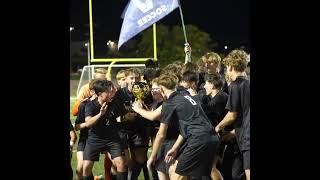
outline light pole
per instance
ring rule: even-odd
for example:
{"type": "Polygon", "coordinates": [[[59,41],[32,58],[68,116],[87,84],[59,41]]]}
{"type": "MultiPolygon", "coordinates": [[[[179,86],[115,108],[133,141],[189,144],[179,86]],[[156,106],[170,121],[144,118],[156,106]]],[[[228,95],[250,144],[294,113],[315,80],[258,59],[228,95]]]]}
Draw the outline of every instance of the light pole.
{"type": "Polygon", "coordinates": [[[88,61],[88,65],[89,71],[88,69],[89,75],[89,80],[91,80],[91,75],[90,60],[90,45],[89,40],[86,44],[85,42],[85,46],[87,47],[87,53],[88,61]]]}
{"type": "Polygon", "coordinates": [[[72,67],[71,64],[72,66],[71,59],[71,42],[72,44],[71,34],[74,29],[74,27],[70,27],[70,58],[69,56],[70,60],[69,58],[70,64],[69,62],[71,73],[72,71],[72,67]]]}

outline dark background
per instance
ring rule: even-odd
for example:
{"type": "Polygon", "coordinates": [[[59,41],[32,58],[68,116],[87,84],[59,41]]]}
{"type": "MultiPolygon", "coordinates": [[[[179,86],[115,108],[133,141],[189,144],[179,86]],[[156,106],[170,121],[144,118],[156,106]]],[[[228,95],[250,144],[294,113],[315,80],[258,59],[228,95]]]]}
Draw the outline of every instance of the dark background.
{"type": "MultiPolygon", "coordinates": [[[[182,0],[181,3],[185,24],[191,24],[208,33],[217,40],[218,44],[217,51],[224,51],[224,46],[228,46],[229,49],[239,48],[241,47],[250,52],[250,0],[203,0],[199,1],[193,0],[182,0]]],[[[120,17],[124,8],[129,1],[125,0],[96,0],[92,1],[93,11],[95,53],[95,57],[104,57],[105,48],[107,40],[118,40],[122,24],[122,20],[120,17]]],[[[89,19],[88,0],[70,0],[70,26],[75,27],[75,30],[71,34],[72,41],[85,41],[89,39],[89,19]]],[[[178,8],[158,22],[167,25],[181,25],[179,9],[178,8]]]]}
{"type": "MultiPolygon", "coordinates": [[[[3,164],[1,178],[6,179],[18,178],[39,179],[67,179],[69,160],[69,91],[70,73],[69,69],[70,25],[81,26],[81,22],[71,21],[72,7],[80,11],[81,7],[71,6],[71,1],[5,1],[3,6],[2,17],[2,50],[1,63],[3,80],[2,85],[1,152],[3,164]]],[[[319,134],[317,109],[318,97],[318,53],[319,31],[317,9],[318,5],[309,2],[295,1],[251,1],[249,11],[239,10],[240,14],[249,12],[250,27],[251,77],[251,109],[251,129],[252,139],[251,160],[252,170],[252,179],[317,179],[319,153],[318,140],[319,134]]],[[[199,5],[197,0],[182,1],[186,24],[189,24],[185,5],[190,3],[197,7],[197,11],[192,11],[192,15],[204,13],[210,14],[220,10],[228,11],[215,6],[199,5]]],[[[123,8],[127,2],[121,1],[109,1],[113,3],[121,2],[123,8]]],[[[236,28],[229,28],[237,33],[242,31],[236,28]]],[[[240,22],[234,21],[228,21],[233,25],[240,22]]],[[[82,5],[88,2],[77,1],[82,5]]],[[[210,24],[219,20],[205,23],[210,24]]],[[[88,9],[83,7],[84,13],[88,9]]],[[[219,0],[223,3],[230,2],[219,0]]],[[[221,27],[215,25],[211,27],[221,27]]]]}

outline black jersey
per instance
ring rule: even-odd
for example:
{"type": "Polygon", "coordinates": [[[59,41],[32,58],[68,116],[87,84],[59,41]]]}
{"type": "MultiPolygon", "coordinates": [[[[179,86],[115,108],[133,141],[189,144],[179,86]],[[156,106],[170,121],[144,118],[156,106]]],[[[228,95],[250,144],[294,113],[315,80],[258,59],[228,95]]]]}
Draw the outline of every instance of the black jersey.
{"type": "MultiPolygon", "coordinates": [[[[88,102],[90,102],[90,99],[86,99],[85,101],[81,102],[78,108],[78,114],[75,121],[75,124],[78,124],[85,123],[85,107],[88,102]]],[[[80,129],[80,139],[85,138],[85,140],[88,136],[88,132],[89,128],[85,127],[85,128],[80,129]]]]}
{"type": "Polygon", "coordinates": [[[162,105],[162,109],[160,117],[160,122],[168,125],[167,133],[165,141],[166,140],[175,140],[178,138],[179,134],[179,122],[178,118],[176,114],[174,114],[174,104],[170,103],[163,103],[162,105]]]}
{"type": "MultiPolygon", "coordinates": [[[[112,102],[110,104],[110,108],[107,113],[109,115],[111,114],[112,118],[114,119],[120,116],[124,116],[125,115],[129,112],[133,112],[132,108],[132,104],[135,100],[133,93],[129,91],[127,87],[118,90],[115,95],[112,102]]],[[[134,120],[128,121],[127,121],[120,123],[120,127],[122,130],[131,131],[135,131],[136,129],[143,128],[146,124],[147,120],[138,115],[134,117],[134,120]]],[[[144,101],[145,104],[150,107],[153,100],[152,97],[151,92],[144,101]]]]}
{"type": "Polygon", "coordinates": [[[205,74],[207,73],[201,72],[203,73],[199,73],[199,79],[197,85],[197,92],[201,91],[199,90],[204,90],[203,85],[204,87],[205,81],[205,74]]]}
{"type": "MultiPolygon", "coordinates": [[[[104,138],[106,137],[111,138],[117,131],[115,127],[114,128],[114,123],[110,123],[112,122],[107,119],[107,114],[105,113],[104,115],[100,117],[97,121],[89,130],[89,136],[93,137],[104,138]]],[[[93,117],[97,115],[100,112],[101,106],[98,101],[98,98],[96,98],[96,99],[87,103],[85,107],[85,117],[89,116],[93,117]]]]}
{"type": "MultiPolygon", "coordinates": [[[[163,104],[164,108],[161,113],[161,118],[168,119],[172,117],[179,119],[179,124],[180,134],[185,138],[196,138],[203,135],[212,134],[213,132],[213,127],[208,119],[206,115],[201,107],[200,103],[195,101],[190,95],[182,95],[177,92],[173,92],[167,100],[163,104]]],[[[199,144],[202,139],[199,139],[199,144]]]]}
{"type": "Polygon", "coordinates": [[[237,117],[234,124],[236,136],[239,146],[240,150],[246,150],[250,149],[250,80],[243,76],[238,76],[235,81],[232,82],[229,87],[229,96],[228,101],[226,107],[230,112],[237,112],[237,117]]]}
{"type": "Polygon", "coordinates": [[[182,86],[177,86],[176,91],[183,95],[190,95],[190,94],[187,90],[187,89],[182,86]]]}
{"type": "Polygon", "coordinates": [[[228,98],[228,95],[224,92],[220,91],[213,97],[209,96],[211,95],[205,95],[207,96],[203,97],[202,106],[203,109],[210,121],[214,128],[223,118],[224,118],[228,111],[227,112],[226,106],[228,98]]]}

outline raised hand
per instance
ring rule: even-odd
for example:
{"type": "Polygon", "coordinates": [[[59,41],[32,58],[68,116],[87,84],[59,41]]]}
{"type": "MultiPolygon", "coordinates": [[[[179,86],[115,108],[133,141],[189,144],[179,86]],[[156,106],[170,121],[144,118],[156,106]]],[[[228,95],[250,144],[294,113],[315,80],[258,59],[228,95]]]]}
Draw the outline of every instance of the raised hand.
{"type": "Polygon", "coordinates": [[[192,50],[190,45],[188,44],[190,43],[185,43],[185,45],[184,50],[186,54],[189,53],[191,53],[192,50]]]}
{"type": "Polygon", "coordinates": [[[105,114],[107,107],[108,107],[106,102],[104,103],[103,104],[100,110],[100,114],[103,115],[105,114]]]}

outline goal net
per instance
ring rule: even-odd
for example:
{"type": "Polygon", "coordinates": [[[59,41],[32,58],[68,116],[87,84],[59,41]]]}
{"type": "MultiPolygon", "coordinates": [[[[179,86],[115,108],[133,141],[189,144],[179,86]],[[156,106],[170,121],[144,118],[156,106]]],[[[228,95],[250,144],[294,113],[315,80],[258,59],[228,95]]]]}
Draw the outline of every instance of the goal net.
{"type": "MultiPolygon", "coordinates": [[[[77,96],[79,92],[79,91],[82,86],[86,84],[92,79],[93,79],[93,75],[95,71],[95,69],[100,68],[105,68],[107,71],[110,65],[108,64],[104,64],[102,65],[91,65],[89,66],[87,65],[83,67],[81,75],[77,89],[77,96]]],[[[142,71],[145,67],[145,65],[143,64],[113,64],[111,68],[111,81],[116,85],[117,85],[116,76],[117,72],[118,72],[123,69],[127,69],[133,67],[137,68],[141,70],[142,73],[144,71],[142,71]]]]}

